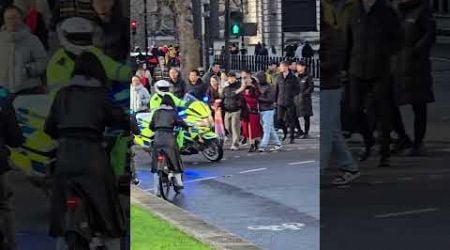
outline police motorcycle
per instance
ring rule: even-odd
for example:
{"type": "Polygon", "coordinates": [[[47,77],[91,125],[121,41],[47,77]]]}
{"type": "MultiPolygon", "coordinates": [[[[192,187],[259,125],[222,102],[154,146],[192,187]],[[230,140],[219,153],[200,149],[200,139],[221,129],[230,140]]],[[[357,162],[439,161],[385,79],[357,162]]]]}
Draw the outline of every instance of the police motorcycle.
{"type": "MultiPolygon", "coordinates": [[[[22,171],[32,179],[38,179],[45,183],[51,182],[52,174],[55,161],[57,145],[48,135],[43,132],[44,123],[54,97],[58,90],[67,84],[71,78],[76,56],[85,51],[89,51],[96,55],[102,64],[109,80],[124,83],[112,86],[110,90],[110,97],[113,101],[115,106],[129,106],[129,81],[131,74],[131,68],[103,54],[102,50],[95,46],[96,41],[101,35],[99,27],[89,20],[78,17],[64,19],[57,27],[58,38],[62,47],[55,52],[49,62],[47,69],[47,78],[48,94],[36,96],[18,96],[14,103],[19,123],[26,140],[23,146],[17,149],[11,149],[11,161],[14,166],[22,171]]],[[[82,195],[77,195],[79,190],[68,183],[66,206],[66,237],[59,242],[61,249],[105,249],[109,243],[104,241],[102,236],[89,230],[89,219],[87,214],[89,203],[82,195]]],[[[105,146],[109,150],[113,170],[118,180],[127,173],[126,159],[130,141],[127,137],[126,132],[112,127],[105,134],[106,139],[105,146]]],[[[49,195],[51,185],[40,185],[49,195]]],[[[129,188],[129,182],[125,185],[129,188]]]]}
{"type": "MultiPolygon", "coordinates": [[[[176,133],[177,144],[180,150],[181,155],[192,155],[201,153],[206,159],[212,162],[219,162],[223,157],[223,145],[219,137],[214,131],[214,123],[210,109],[207,103],[207,96],[203,100],[199,100],[190,94],[186,94],[182,100],[174,101],[178,107],[178,113],[191,128],[190,131],[180,130],[176,133]]],[[[151,120],[151,113],[137,113],[136,118],[140,130],[140,134],[134,136],[134,143],[150,153],[153,132],[149,129],[149,124],[151,120]]],[[[157,93],[152,99],[154,100],[158,98],[156,95],[162,95],[167,94],[171,95],[170,90],[171,85],[166,81],[160,81],[155,84],[155,89],[157,93]]],[[[153,104],[149,106],[157,106],[153,104]]]]}

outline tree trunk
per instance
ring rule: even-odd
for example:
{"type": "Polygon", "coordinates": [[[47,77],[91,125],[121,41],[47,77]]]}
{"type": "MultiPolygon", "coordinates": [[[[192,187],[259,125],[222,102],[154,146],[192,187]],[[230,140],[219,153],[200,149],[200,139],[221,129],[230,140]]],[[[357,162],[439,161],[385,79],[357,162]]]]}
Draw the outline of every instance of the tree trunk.
{"type": "Polygon", "coordinates": [[[177,0],[175,1],[171,1],[170,7],[172,11],[176,17],[176,26],[180,51],[181,61],[181,71],[186,80],[191,69],[197,69],[200,65],[199,44],[200,42],[194,38],[194,32],[192,6],[192,0],[177,0]]]}
{"type": "Polygon", "coordinates": [[[156,12],[155,17],[156,15],[155,21],[156,19],[154,31],[161,31],[162,27],[162,21],[163,17],[162,12],[163,0],[157,0],[156,3],[156,12]]]}

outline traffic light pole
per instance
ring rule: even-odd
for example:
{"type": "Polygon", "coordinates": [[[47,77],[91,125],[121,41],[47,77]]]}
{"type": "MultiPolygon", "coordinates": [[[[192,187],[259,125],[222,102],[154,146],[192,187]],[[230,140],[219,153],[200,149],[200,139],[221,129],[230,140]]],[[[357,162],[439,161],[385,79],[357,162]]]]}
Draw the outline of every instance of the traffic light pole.
{"type": "Polygon", "coordinates": [[[145,45],[145,55],[147,59],[148,53],[148,47],[149,49],[148,42],[148,35],[147,18],[147,0],[144,0],[144,29],[145,45]]]}
{"type": "Polygon", "coordinates": [[[225,25],[224,34],[225,44],[224,63],[224,67],[226,72],[229,72],[230,67],[229,62],[230,64],[230,53],[229,49],[230,43],[230,0],[225,0],[225,25]]]}
{"type": "MultiPolygon", "coordinates": [[[[242,31],[243,30],[240,30],[241,36],[241,48],[244,49],[245,43],[244,45],[245,40],[244,42],[244,37],[242,31]]],[[[244,18],[244,2],[245,1],[241,0],[240,5],[241,3],[241,12],[243,16],[243,20],[244,18]]],[[[241,21],[245,22],[244,20],[241,21]]]]}

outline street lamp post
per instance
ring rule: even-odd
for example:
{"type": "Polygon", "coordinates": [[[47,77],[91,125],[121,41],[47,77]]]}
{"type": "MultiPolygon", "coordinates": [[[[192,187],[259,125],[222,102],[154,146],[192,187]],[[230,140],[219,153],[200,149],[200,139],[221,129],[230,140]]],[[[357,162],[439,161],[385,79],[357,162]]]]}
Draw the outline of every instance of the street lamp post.
{"type": "Polygon", "coordinates": [[[148,13],[147,10],[147,0],[144,0],[144,28],[145,50],[145,55],[147,58],[148,54],[148,35],[147,18],[148,13]]]}

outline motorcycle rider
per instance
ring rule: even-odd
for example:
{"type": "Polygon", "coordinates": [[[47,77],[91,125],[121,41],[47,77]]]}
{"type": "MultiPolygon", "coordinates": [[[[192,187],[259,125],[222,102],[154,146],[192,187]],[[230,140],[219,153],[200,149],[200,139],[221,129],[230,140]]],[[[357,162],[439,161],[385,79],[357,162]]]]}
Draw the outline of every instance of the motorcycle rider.
{"type": "MultiPolygon", "coordinates": [[[[183,189],[182,175],[183,171],[183,166],[173,130],[176,126],[182,127],[187,130],[190,127],[177,115],[176,106],[170,95],[165,95],[162,99],[161,106],[157,109],[153,111],[149,127],[154,133],[152,160],[152,173],[154,173],[155,190],[158,190],[159,184],[159,177],[157,173],[157,159],[159,151],[163,151],[168,159],[169,166],[174,173],[176,181],[174,185],[176,189],[180,190],[183,189]]],[[[155,191],[157,195],[161,195],[156,191],[155,191]]]]}
{"type": "MultiPolygon", "coordinates": [[[[106,243],[113,245],[120,245],[120,239],[124,234],[126,227],[124,216],[119,200],[116,180],[105,148],[103,144],[105,127],[122,125],[128,131],[129,119],[121,109],[114,109],[108,97],[106,87],[107,77],[102,65],[97,56],[89,52],[84,52],[76,59],[74,71],[68,85],[60,89],[56,95],[44,127],[44,131],[58,142],[51,207],[52,216],[50,228],[50,235],[56,237],[65,237],[65,218],[67,191],[67,185],[69,181],[80,188],[86,196],[84,201],[88,201],[88,208],[91,208],[95,219],[89,226],[92,231],[98,233],[104,238],[112,239],[106,243]]],[[[121,247],[111,247],[111,249],[118,249],[121,247]]]]}
{"type": "Polygon", "coordinates": [[[14,109],[11,103],[11,98],[9,98],[9,93],[6,88],[0,87],[0,237],[0,249],[17,250],[17,245],[15,235],[14,223],[12,207],[12,193],[7,182],[7,173],[10,169],[8,162],[8,156],[9,152],[6,146],[13,147],[18,147],[23,143],[24,139],[19,126],[18,125],[14,109]]]}
{"type": "Polygon", "coordinates": [[[156,82],[154,86],[155,92],[152,96],[150,100],[150,110],[152,111],[158,108],[162,103],[163,98],[167,95],[168,96],[172,99],[175,105],[175,107],[182,107],[186,106],[184,101],[173,94],[172,85],[171,83],[165,80],[160,80],[156,82]]]}
{"type": "Polygon", "coordinates": [[[57,90],[69,82],[74,68],[74,62],[77,56],[86,51],[93,53],[101,63],[109,81],[128,82],[131,77],[131,67],[125,64],[120,63],[105,55],[99,46],[102,40],[102,35],[100,27],[93,22],[87,19],[79,17],[72,17],[64,20],[58,25],[57,29],[58,39],[62,47],[55,52],[49,61],[47,68],[47,83],[51,94],[54,95],[57,90]]]}

